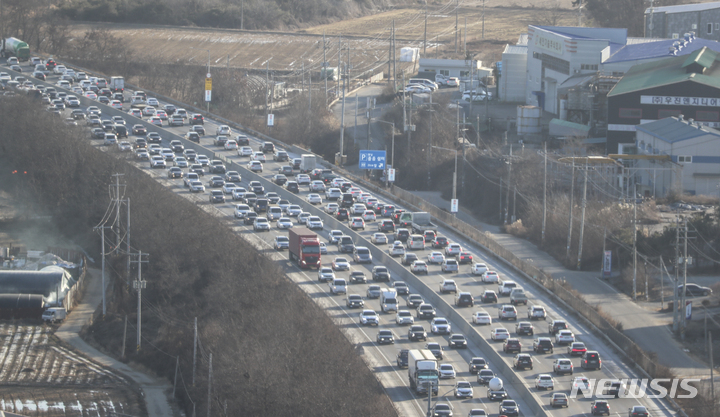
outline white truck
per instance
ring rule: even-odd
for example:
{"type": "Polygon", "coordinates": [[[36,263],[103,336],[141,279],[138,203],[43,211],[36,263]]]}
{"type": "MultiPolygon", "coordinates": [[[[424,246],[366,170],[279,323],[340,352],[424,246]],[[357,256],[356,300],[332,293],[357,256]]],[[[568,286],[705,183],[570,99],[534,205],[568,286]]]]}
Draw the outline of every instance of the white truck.
{"type": "Polygon", "coordinates": [[[124,90],[124,77],[118,76],[111,76],[110,78],[109,89],[114,92],[123,92],[124,90]]]}
{"type": "Polygon", "coordinates": [[[61,322],[65,319],[67,315],[67,311],[62,307],[53,307],[45,310],[42,315],[42,320],[48,323],[54,323],[61,322]]]}
{"type": "Polygon", "coordinates": [[[308,173],[312,171],[316,168],[316,160],[315,155],[309,154],[301,154],[300,171],[302,173],[308,173]]]}
{"type": "Polygon", "coordinates": [[[408,375],[411,389],[420,395],[428,395],[428,386],[432,386],[432,392],[434,396],[438,394],[439,377],[437,360],[433,353],[429,350],[417,350],[411,349],[408,353],[408,375]]]}
{"type": "Polygon", "coordinates": [[[398,306],[397,291],[394,289],[386,289],[381,292],[381,299],[380,297],[381,308],[383,312],[398,312],[398,306]]]}

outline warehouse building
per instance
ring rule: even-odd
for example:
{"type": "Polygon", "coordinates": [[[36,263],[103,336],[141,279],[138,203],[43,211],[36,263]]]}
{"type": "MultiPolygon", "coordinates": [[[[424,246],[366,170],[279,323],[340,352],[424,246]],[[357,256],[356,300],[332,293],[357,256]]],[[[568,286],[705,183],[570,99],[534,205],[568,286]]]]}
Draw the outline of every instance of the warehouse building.
{"type": "Polygon", "coordinates": [[[716,195],[720,177],[720,131],[697,122],[679,117],[670,117],[637,126],[635,143],[638,155],[648,155],[669,156],[669,163],[659,163],[662,161],[653,159],[637,160],[637,180],[639,187],[638,192],[664,197],[671,190],[681,188],[684,193],[699,195],[716,195]]]}
{"type": "Polygon", "coordinates": [[[711,2],[707,3],[687,4],[680,5],[648,8],[645,12],[645,38],[661,38],[678,39],[682,37],[684,33],[693,31],[700,37],[710,40],[720,40],[720,2],[711,2]]]}
{"type": "Polygon", "coordinates": [[[633,66],[608,94],[608,118],[607,153],[633,153],[625,147],[634,148],[636,126],[653,121],[681,115],[705,126],[716,128],[720,127],[720,65],[718,61],[718,53],[705,47],[686,56],[674,56],[657,61],[633,66]]]}

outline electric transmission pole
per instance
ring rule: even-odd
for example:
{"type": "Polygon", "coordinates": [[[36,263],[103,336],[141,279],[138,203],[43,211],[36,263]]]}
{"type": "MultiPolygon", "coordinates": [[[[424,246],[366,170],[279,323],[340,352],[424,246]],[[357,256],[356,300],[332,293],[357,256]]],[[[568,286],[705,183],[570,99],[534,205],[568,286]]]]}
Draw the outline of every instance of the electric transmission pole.
{"type": "Polygon", "coordinates": [[[137,280],[133,281],[133,286],[137,291],[138,295],[137,312],[137,349],[138,353],[141,349],[142,334],[141,326],[141,322],[142,290],[146,288],[146,281],[142,280],[142,263],[148,263],[148,260],[143,260],[143,255],[148,256],[150,254],[144,254],[140,250],[137,255],[138,257],[138,261],[132,261],[138,263],[138,273],[137,280]]]}
{"type": "Polygon", "coordinates": [[[326,56],[326,52],[327,46],[325,35],[325,31],[323,31],[323,67],[325,70],[324,76],[325,96],[326,102],[325,106],[327,107],[328,103],[328,79],[328,64],[326,56]]]}
{"type": "Polygon", "coordinates": [[[544,142],[544,172],[543,195],[543,214],[542,223],[541,246],[545,244],[546,227],[547,205],[547,146],[547,142],[544,142]]]}
{"type": "Polygon", "coordinates": [[[455,32],[455,52],[457,55],[458,51],[458,26],[459,0],[456,0],[456,13],[455,32]]]}
{"type": "Polygon", "coordinates": [[[582,251],[584,230],[585,213],[587,202],[587,190],[588,168],[588,160],[586,157],[586,162],[584,171],[585,173],[584,183],[583,190],[582,209],[581,214],[581,228],[579,238],[579,245],[577,265],[577,269],[580,270],[581,268],[582,251]]]}
{"type": "Polygon", "coordinates": [[[423,57],[426,57],[427,35],[427,27],[428,13],[428,9],[427,0],[425,2],[425,15],[424,30],[423,51],[423,57]]]}
{"type": "Polygon", "coordinates": [[[575,180],[574,171],[575,173],[574,158],[572,163],[571,186],[570,197],[569,214],[569,218],[568,235],[566,249],[566,260],[569,261],[570,257],[571,239],[572,235],[573,219],[574,197],[574,184],[575,180]]]}

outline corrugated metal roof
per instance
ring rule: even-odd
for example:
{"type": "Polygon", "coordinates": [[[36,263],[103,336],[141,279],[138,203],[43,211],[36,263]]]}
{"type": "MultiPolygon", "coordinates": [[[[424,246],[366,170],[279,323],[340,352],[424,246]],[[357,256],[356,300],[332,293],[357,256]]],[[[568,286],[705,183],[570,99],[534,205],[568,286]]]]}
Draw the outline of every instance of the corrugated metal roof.
{"type": "Polygon", "coordinates": [[[710,135],[715,136],[720,140],[720,131],[705,126],[694,124],[691,125],[688,120],[681,120],[677,117],[670,117],[646,123],[636,126],[636,131],[641,131],[668,143],[673,143],[691,139],[702,136],[710,135]]]}
{"type": "Polygon", "coordinates": [[[715,52],[707,48],[703,48],[699,50],[694,52],[687,57],[682,66],[684,68],[690,65],[695,63],[705,68],[710,68],[713,64],[717,58],[718,54],[715,52]]]}
{"type": "Polygon", "coordinates": [[[645,14],[650,14],[652,9],[652,13],[661,13],[663,12],[668,14],[701,11],[708,10],[716,8],[720,8],[720,2],[710,2],[706,3],[684,4],[683,5],[667,6],[651,8],[646,9],[645,14]]]}
{"type": "Polygon", "coordinates": [[[669,55],[669,48],[673,46],[674,42],[678,41],[677,39],[661,40],[652,40],[648,42],[637,44],[629,44],[624,46],[612,54],[603,64],[628,61],[636,61],[646,59],[658,58],[674,56],[684,56],[706,47],[716,52],[720,52],[720,42],[698,38],[696,38],[683,47],[674,55],[669,55]]]}
{"type": "Polygon", "coordinates": [[[528,46],[526,45],[513,45],[507,44],[503,53],[504,54],[515,54],[526,55],[528,50],[528,46]]]}
{"type": "Polygon", "coordinates": [[[517,43],[518,46],[527,46],[528,44],[528,33],[524,33],[519,36],[517,43]]]}
{"type": "Polygon", "coordinates": [[[682,67],[686,58],[679,56],[636,65],[631,68],[613,88],[608,94],[609,97],[666,85],[674,84],[687,81],[691,81],[700,84],[720,89],[720,74],[715,65],[711,70],[703,74],[697,73],[689,73],[682,67]]]}

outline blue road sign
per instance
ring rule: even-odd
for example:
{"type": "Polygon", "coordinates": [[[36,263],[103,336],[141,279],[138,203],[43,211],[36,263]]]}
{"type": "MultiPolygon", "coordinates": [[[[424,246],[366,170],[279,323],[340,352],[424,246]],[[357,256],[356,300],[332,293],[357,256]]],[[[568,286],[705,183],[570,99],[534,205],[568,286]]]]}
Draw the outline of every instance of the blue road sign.
{"type": "Polygon", "coordinates": [[[370,150],[359,150],[359,169],[383,170],[385,169],[386,161],[386,151],[370,150]]]}

